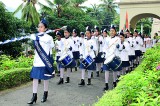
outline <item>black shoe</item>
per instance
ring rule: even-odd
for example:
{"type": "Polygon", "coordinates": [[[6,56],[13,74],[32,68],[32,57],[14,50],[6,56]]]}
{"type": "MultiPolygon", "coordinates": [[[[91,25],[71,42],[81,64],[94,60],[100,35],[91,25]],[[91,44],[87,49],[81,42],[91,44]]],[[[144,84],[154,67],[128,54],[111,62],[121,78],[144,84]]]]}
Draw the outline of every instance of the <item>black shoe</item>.
{"type": "Polygon", "coordinates": [[[57,84],[59,85],[64,83],[64,82],[63,78],[60,78],[59,82],[57,84]]]}
{"type": "Polygon", "coordinates": [[[116,82],[113,82],[113,86],[114,88],[118,85],[117,84],[116,82]]]}
{"type": "Polygon", "coordinates": [[[93,78],[93,72],[91,72],[91,78],[93,78]]]}
{"type": "Polygon", "coordinates": [[[117,80],[115,81],[119,82],[120,75],[117,75],[117,80]]]}
{"type": "Polygon", "coordinates": [[[44,93],[43,97],[41,101],[42,103],[47,101],[48,93],[48,91],[44,91],[44,93]]]}
{"type": "Polygon", "coordinates": [[[77,71],[77,67],[75,67],[75,71],[77,71]]]}
{"type": "Polygon", "coordinates": [[[33,93],[33,97],[32,98],[27,104],[33,104],[35,102],[36,104],[37,98],[37,93],[33,93]]]}
{"type": "Polygon", "coordinates": [[[41,80],[39,78],[38,83],[41,84],[41,80]]]}
{"type": "Polygon", "coordinates": [[[108,84],[109,83],[105,83],[105,86],[103,90],[105,91],[109,89],[108,84]]]}
{"type": "Polygon", "coordinates": [[[84,79],[81,79],[81,81],[78,85],[84,86],[85,84],[85,83],[84,79]]]}
{"type": "Polygon", "coordinates": [[[88,84],[86,85],[91,85],[91,78],[88,78],[88,84]]]}
{"type": "Polygon", "coordinates": [[[60,71],[58,71],[57,75],[59,78],[60,74],[60,71]]]}
{"type": "Polygon", "coordinates": [[[69,83],[70,81],[70,77],[67,77],[65,83],[69,83]]]}
{"type": "Polygon", "coordinates": [[[101,66],[101,73],[103,73],[103,68],[101,66]]]}
{"type": "Polygon", "coordinates": [[[99,71],[95,72],[98,74],[95,76],[99,77],[99,71]]]}

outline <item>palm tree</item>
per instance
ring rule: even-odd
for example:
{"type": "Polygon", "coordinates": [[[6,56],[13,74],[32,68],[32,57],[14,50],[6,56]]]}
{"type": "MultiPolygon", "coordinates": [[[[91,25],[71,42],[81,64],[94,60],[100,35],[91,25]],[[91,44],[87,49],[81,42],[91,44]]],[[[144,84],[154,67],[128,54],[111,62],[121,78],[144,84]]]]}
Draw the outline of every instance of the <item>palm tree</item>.
{"type": "Polygon", "coordinates": [[[114,0],[100,0],[104,3],[99,5],[105,10],[108,10],[106,11],[114,14],[116,12],[115,8],[118,6],[112,1],[114,0]]]}
{"type": "Polygon", "coordinates": [[[84,8],[81,6],[80,5],[82,4],[86,1],[88,0],[71,0],[71,3],[75,6],[73,7],[82,8],[80,7],[84,8]]]}
{"type": "Polygon", "coordinates": [[[49,0],[45,0],[49,6],[44,5],[40,3],[39,4],[44,11],[50,14],[50,13],[54,13],[54,10],[56,12],[58,17],[61,17],[61,13],[62,13],[64,7],[68,6],[68,5],[70,2],[70,0],[55,0],[51,1],[49,0]]]}
{"type": "Polygon", "coordinates": [[[38,2],[38,0],[21,0],[24,2],[12,13],[14,14],[18,13],[20,10],[22,13],[21,19],[28,22],[31,26],[33,24],[36,25],[39,23],[40,19],[39,18],[39,14],[36,9],[35,4],[39,3],[38,2]]]}

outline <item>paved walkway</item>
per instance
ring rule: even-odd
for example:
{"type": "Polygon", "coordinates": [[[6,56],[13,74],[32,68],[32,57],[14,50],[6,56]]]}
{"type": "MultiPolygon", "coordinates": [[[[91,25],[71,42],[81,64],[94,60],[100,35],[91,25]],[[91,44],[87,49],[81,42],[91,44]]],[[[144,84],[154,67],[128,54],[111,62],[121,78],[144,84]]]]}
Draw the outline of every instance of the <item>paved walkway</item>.
{"type": "MultiPolygon", "coordinates": [[[[72,72],[71,75],[71,83],[67,84],[59,85],[56,84],[60,78],[56,77],[50,80],[49,87],[49,94],[47,102],[43,103],[40,102],[43,95],[43,83],[41,84],[39,84],[38,93],[38,99],[36,104],[33,105],[38,106],[80,106],[84,104],[86,106],[92,105],[94,103],[98,101],[98,96],[99,98],[103,95],[104,91],[102,91],[102,90],[104,86],[104,73],[101,74],[99,78],[98,78],[95,76],[94,77],[92,80],[92,85],[90,86],[85,85],[84,87],[79,87],[78,84],[80,81],[80,71],[76,71],[78,72],[72,72]]],[[[28,106],[27,102],[31,99],[32,95],[32,84],[31,82],[29,83],[24,85],[20,87],[14,88],[13,89],[1,92],[0,93],[0,106],[28,106]]],[[[112,77],[111,76],[110,79],[109,86],[112,87],[111,83],[112,79],[112,77]]],[[[86,84],[87,82],[87,77],[86,79],[86,84]]],[[[111,75],[112,76],[112,73],[110,73],[111,75]]],[[[112,89],[111,87],[110,89],[112,89]]],[[[87,73],[86,74],[87,76],[87,73]]],[[[95,72],[94,74],[95,75],[95,72]]]]}

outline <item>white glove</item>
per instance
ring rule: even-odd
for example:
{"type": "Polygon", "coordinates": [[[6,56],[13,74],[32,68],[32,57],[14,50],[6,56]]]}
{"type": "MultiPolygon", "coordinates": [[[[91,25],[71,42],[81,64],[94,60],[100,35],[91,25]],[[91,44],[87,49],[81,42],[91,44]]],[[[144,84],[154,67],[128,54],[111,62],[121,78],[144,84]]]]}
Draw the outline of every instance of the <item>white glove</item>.
{"type": "Polygon", "coordinates": [[[35,34],[31,34],[30,37],[30,39],[35,40],[36,40],[36,35],[35,34]]]}

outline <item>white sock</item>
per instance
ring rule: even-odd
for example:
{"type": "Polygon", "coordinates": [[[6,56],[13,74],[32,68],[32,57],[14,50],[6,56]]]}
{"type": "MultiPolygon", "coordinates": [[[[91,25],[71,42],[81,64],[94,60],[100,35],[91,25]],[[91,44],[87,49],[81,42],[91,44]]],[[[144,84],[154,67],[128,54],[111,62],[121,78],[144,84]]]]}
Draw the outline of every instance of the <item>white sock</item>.
{"type": "Polygon", "coordinates": [[[91,76],[91,72],[93,71],[89,70],[88,71],[88,77],[90,80],[91,76]]]}
{"type": "Polygon", "coordinates": [[[96,63],[96,72],[100,71],[101,65],[101,63],[96,63]]]}
{"type": "Polygon", "coordinates": [[[33,79],[33,93],[37,93],[38,85],[38,79],[33,79]]]}
{"type": "Polygon", "coordinates": [[[129,67],[126,67],[126,71],[128,71],[129,67]]]}
{"type": "Polygon", "coordinates": [[[117,75],[120,76],[120,71],[117,71],[117,75]]]}
{"type": "Polygon", "coordinates": [[[105,71],[105,83],[108,83],[109,77],[109,71],[105,71]]]}
{"type": "Polygon", "coordinates": [[[71,68],[67,68],[67,77],[70,77],[71,68]]]}
{"type": "Polygon", "coordinates": [[[57,71],[60,71],[59,64],[58,62],[57,65],[57,71]]]}
{"type": "Polygon", "coordinates": [[[122,68],[122,75],[126,74],[125,73],[125,68],[122,68]]]}
{"type": "Polygon", "coordinates": [[[60,78],[64,78],[64,68],[60,68],[60,78]]]}
{"type": "Polygon", "coordinates": [[[44,80],[44,91],[48,91],[49,80],[48,82],[48,80],[44,80]]]}
{"type": "Polygon", "coordinates": [[[82,79],[85,79],[85,69],[80,70],[82,71],[82,79]]]}
{"type": "Polygon", "coordinates": [[[117,72],[113,71],[113,82],[116,82],[117,76],[117,72]]]}

